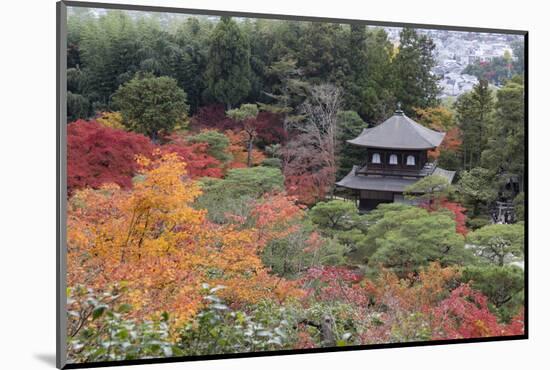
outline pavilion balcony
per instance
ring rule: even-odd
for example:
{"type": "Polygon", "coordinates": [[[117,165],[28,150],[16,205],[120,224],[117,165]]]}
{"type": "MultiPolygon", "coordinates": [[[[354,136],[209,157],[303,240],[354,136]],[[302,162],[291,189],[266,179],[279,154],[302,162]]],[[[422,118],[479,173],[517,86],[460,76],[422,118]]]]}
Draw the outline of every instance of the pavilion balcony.
{"type": "Polygon", "coordinates": [[[372,165],[368,163],[365,163],[360,166],[358,166],[355,172],[355,175],[378,175],[393,176],[416,177],[420,178],[432,175],[437,167],[437,161],[433,162],[426,162],[422,168],[408,168],[405,166],[391,166],[387,165],[383,166],[379,165],[372,165]]]}

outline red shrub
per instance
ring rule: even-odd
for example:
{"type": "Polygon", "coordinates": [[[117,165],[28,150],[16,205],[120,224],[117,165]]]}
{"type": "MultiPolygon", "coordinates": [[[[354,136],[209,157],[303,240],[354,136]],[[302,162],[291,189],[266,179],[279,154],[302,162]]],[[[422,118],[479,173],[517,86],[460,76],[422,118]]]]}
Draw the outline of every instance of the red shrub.
{"type": "Polygon", "coordinates": [[[525,324],[524,319],[524,309],[521,309],[520,311],[504,329],[503,335],[523,335],[524,333],[525,324]]]}
{"type": "Polygon", "coordinates": [[[225,115],[224,105],[218,104],[214,104],[199,108],[196,114],[191,118],[190,123],[191,129],[198,132],[203,129],[216,129],[222,132],[226,130],[235,130],[240,124],[225,115]]]}
{"type": "Polygon", "coordinates": [[[431,212],[444,208],[450,211],[454,214],[454,218],[456,225],[456,232],[466,236],[469,230],[466,226],[466,217],[465,213],[466,209],[459,203],[450,201],[444,197],[436,200],[435,202],[422,204],[421,206],[431,212]]]}
{"type": "Polygon", "coordinates": [[[305,172],[301,174],[296,174],[292,173],[300,170],[292,169],[290,165],[284,168],[285,182],[285,186],[288,194],[296,197],[301,204],[312,205],[325,197],[326,193],[328,173],[330,171],[326,169],[322,169],[315,173],[309,173],[305,172]]]}
{"type": "Polygon", "coordinates": [[[69,194],[76,188],[90,187],[96,188],[105,183],[115,183],[124,188],[130,188],[132,179],[138,167],[134,157],[138,154],[147,155],[151,153],[154,146],[149,139],[143,135],[103,126],[95,121],[78,120],[68,125],[67,130],[67,185],[69,194]]]}
{"type": "Polygon", "coordinates": [[[345,267],[322,266],[320,267],[313,267],[308,270],[302,281],[303,285],[307,292],[306,298],[314,297],[316,300],[332,302],[339,301],[351,304],[355,307],[366,307],[372,295],[370,290],[361,285],[362,275],[345,267]]]}
{"type": "Polygon", "coordinates": [[[328,189],[334,184],[335,178],[335,171],[334,162],[331,158],[330,151],[330,144],[324,139],[322,143],[323,148],[320,148],[316,138],[311,134],[306,133],[295,136],[283,147],[281,151],[283,163],[283,173],[285,177],[285,184],[288,194],[297,197],[300,202],[304,204],[311,205],[323,199],[328,189]]]}
{"type": "Polygon", "coordinates": [[[456,232],[466,236],[468,232],[466,225],[466,217],[465,213],[466,209],[461,204],[456,202],[452,202],[444,198],[440,203],[440,207],[445,208],[453,212],[455,220],[456,226],[456,232]]]}
{"type": "Polygon", "coordinates": [[[434,339],[450,339],[473,338],[495,336],[502,336],[505,332],[505,326],[499,324],[495,315],[490,312],[487,306],[487,298],[482,294],[472,289],[469,285],[463,284],[452,291],[450,296],[439,303],[433,310],[434,325],[432,334],[434,339]]]}
{"type": "Polygon", "coordinates": [[[220,163],[218,160],[207,154],[208,143],[197,143],[193,144],[189,144],[186,146],[181,146],[173,144],[169,144],[162,146],[162,153],[177,153],[187,164],[186,169],[188,174],[191,178],[210,177],[221,178],[223,174],[222,168],[220,168],[220,163]]]}

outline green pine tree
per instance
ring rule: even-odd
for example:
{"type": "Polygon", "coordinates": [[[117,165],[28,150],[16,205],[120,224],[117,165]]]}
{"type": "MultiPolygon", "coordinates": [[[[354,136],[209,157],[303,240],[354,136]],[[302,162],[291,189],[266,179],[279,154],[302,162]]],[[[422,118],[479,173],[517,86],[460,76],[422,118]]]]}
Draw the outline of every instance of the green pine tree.
{"type": "Polygon", "coordinates": [[[471,169],[480,165],[482,151],[487,148],[487,132],[492,120],[492,114],[494,106],[494,100],[487,81],[482,80],[476,85],[472,91],[462,95],[458,98],[454,106],[457,113],[457,118],[458,124],[463,134],[463,164],[464,168],[471,169]]]}
{"type": "Polygon", "coordinates": [[[395,96],[398,101],[402,103],[402,108],[408,116],[414,114],[413,108],[424,108],[437,105],[438,101],[437,96],[439,92],[439,88],[437,84],[437,77],[430,72],[435,65],[433,54],[435,47],[434,42],[428,36],[419,34],[414,29],[404,28],[400,34],[400,43],[398,53],[394,60],[395,88],[395,96]]]}
{"type": "Polygon", "coordinates": [[[213,32],[210,41],[210,47],[208,57],[208,63],[205,75],[206,81],[210,94],[218,101],[224,104],[228,110],[247,96],[251,88],[250,47],[249,42],[246,36],[239,28],[235,21],[229,17],[223,16],[213,32]]]}

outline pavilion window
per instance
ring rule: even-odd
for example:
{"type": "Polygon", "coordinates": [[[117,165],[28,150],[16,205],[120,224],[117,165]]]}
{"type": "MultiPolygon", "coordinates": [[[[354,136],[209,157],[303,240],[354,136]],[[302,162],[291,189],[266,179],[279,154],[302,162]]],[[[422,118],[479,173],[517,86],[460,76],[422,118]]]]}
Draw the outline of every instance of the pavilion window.
{"type": "Polygon", "coordinates": [[[406,165],[409,166],[415,166],[415,157],[413,155],[409,155],[407,156],[406,165]]]}
{"type": "Polygon", "coordinates": [[[389,164],[392,165],[397,165],[398,163],[398,158],[396,154],[391,154],[389,158],[389,164]]]}
{"type": "Polygon", "coordinates": [[[381,158],[379,153],[373,153],[371,162],[374,164],[380,164],[381,162],[381,158]]]}

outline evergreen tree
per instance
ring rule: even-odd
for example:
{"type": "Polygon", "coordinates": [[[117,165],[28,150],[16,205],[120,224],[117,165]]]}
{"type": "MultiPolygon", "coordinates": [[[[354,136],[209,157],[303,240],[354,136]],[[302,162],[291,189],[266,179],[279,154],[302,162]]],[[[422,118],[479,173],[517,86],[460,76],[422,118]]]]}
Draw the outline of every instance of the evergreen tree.
{"type": "Polygon", "coordinates": [[[398,52],[394,62],[395,86],[395,96],[398,101],[402,103],[402,108],[408,116],[414,114],[413,108],[423,108],[434,106],[438,103],[437,97],[439,90],[437,83],[437,77],[432,74],[432,69],[436,64],[433,54],[435,47],[434,41],[425,35],[419,35],[414,29],[404,28],[400,34],[400,44],[398,52]]]}
{"type": "Polygon", "coordinates": [[[68,8],[67,27],[67,68],[76,68],[81,65],[81,53],[80,48],[82,40],[82,30],[86,23],[89,22],[92,16],[91,9],[75,7],[68,8]]]}
{"type": "Polygon", "coordinates": [[[250,91],[251,86],[250,79],[251,75],[250,62],[250,47],[249,42],[245,34],[241,32],[237,24],[230,17],[224,16],[217,25],[211,37],[207,68],[205,74],[206,81],[210,94],[218,101],[222,103],[229,109],[247,96],[250,91]]]}
{"type": "Polygon", "coordinates": [[[468,209],[470,211],[469,216],[477,216],[487,211],[487,206],[497,199],[497,186],[494,172],[484,168],[477,167],[470,170],[461,172],[458,184],[459,194],[463,197],[462,202],[468,209]]]}
{"type": "Polygon", "coordinates": [[[525,46],[523,40],[521,41],[517,41],[512,43],[511,45],[515,59],[513,62],[514,73],[522,75],[524,73],[525,65],[525,46]]]}
{"type": "Polygon", "coordinates": [[[349,76],[350,69],[347,57],[347,34],[341,25],[321,22],[310,22],[305,28],[304,33],[300,41],[301,46],[298,52],[298,67],[304,72],[304,77],[312,84],[330,83],[339,87],[343,87],[345,81],[349,76]]]}
{"type": "Polygon", "coordinates": [[[308,82],[302,79],[301,72],[296,66],[297,60],[286,58],[273,62],[267,69],[266,75],[270,86],[270,91],[263,94],[269,98],[269,102],[259,104],[262,110],[284,115],[285,130],[291,124],[301,121],[303,117],[296,113],[296,109],[304,102],[311,87],[308,82]]]}
{"type": "Polygon", "coordinates": [[[132,130],[149,136],[155,141],[159,132],[169,132],[184,118],[188,111],[185,92],[177,86],[177,82],[173,79],[169,77],[155,77],[149,74],[139,75],[119,88],[113,96],[113,102],[115,106],[122,114],[124,124],[132,130]]]}
{"type": "Polygon", "coordinates": [[[77,120],[80,118],[86,118],[90,116],[90,105],[89,100],[85,97],[79,94],[72,93],[71,91],[67,91],[67,123],[69,123],[77,120]]]}
{"type": "Polygon", "coordinates": [[[467,240],[473,247],[474,252],[484,260],[489,263],[502,267],[507,263],[521,260],[524,256],[525,228],[523,224],[493,224],[481,228],[468,234],[467,240]]]}
{"type": "Polygon", "coordinates": [[[501,181],[505,181],[512,176],[517,176],[520,187],[519,191],[522,191],[524,178],[525,128],[524,105],[524,88],[522,79],[518,77],[511,80],[501,89],[497,93],[496,113],[494,122],[490,129],[487,148],[482,155],[482,163],[485,167],[493,169],[497,173],[501,175],[501,181]]]}
{"type": "Polygon", "coordinates": [[[392,70],[392,65],[393,45],[388,39],[387,33],[382,29],[367,31],[367,47],[366,52],[367,64],[366,89],[362,94],[362,104],[359,108],[358,112],[367,122],[377,124],[382,122],[392,114],[396,106],[396,99],[392,91],[394,78],[392,70]]]}
{"type": "Polygon", "coordinates": [[[391,58],[393,47],[387,37],[387,33],[383,29],[373,30],[367,30],[365,25],[357,24],[352,24],[349,29],[348,44],[346,50],[347,66],[349,70],[342,81],[344,92],[345,109],[358,112],[361,117],[369,122],[379,123],[386,119],[395,110],[395,99],[391,91],[392,87],[391,58]]]}
{"type": "Polygon", "coordinates": [[[457,113],[457,118],[458,124],[463,134],[463,162],[464,168],[471,169],[480,165],[481,154],[487,147],[488,140],[487,135],[487,129],[490,125],[494,106],[494,100],[487,81],[481,79],[471,92],[465,93],[458,98],[454,106],[457,113]]]}
{"type": "Polygon", "coordinates": [[[357,137],[367,125],[355,111],[340,111],[337,115],[337,131],[336,135],[337,143],[338,170],[337,177],[339,179],[346,175],[352,169],[353,165],[359,165],[365,161],[366,157],[366,149],[347,143],[347,141],[357,137]]]}
{"type": "Polygon", "coordinates": [[[208,47],[207,43],[211,32],[210,23],[201,22],[195,18],[189,18],[186,22],[177,29],[175,35],[175,43],[177,44],[179,52],[174,54],[170,61],[174,73],[173,77],[177,79],[178,85],[184,89],[188,96],[187,100],[190,107],[190,113],[194,114],[203,102],[203,94],[206,88],[206,83],[203,77],[206,69],[208,58],[208,47]]]}
{"type": "Polygon", "coordinates": [[[130,80],[137,69],[140,61],[137,56],[138,46],[136,42],[137,36],[134,21],[123,11],[111,11],[96,20],[92,19],[84,25],[82,30],[81,55],[82,63],[90,72],[88,97],[93,101],[95,110],[104,109],[109,107],[111,97],[121,83],[130,80]]]}
{"type": "Polygon", "coordinates": [[[350,71],[344,83],[344,99],[346,103],[345,109],[356,111],[364,110],[364,106],[366,98],[365,94],[367,87],[367,50],[366,37],[367,39],[366,26],[363,24],[351,24],[349,34],[349,44],[347,48],[347,55],[350,71]]]}
{"type": "Polygon", "coordinates": [[[246,19],[243,23],[241,29],[248,37],[250,45],[250,66],[252,71],[250,80],[251,88],[246,100],[249,101],[265,101],[264,91],[268,88],[267,83],[267,75],[268,67],[273,61],[273,57],[271,50],[275,41],[275,37],[273,27],[273,22],[263,19],[246,19]]]}
{"type": "Polygon", "coordinates": [[[374,269],[381,265],[403,276],[418,270],[431,262],[438,261],[444,265],[465,265],[474,260],[474,256],[470,250],[464,248],[464,238],[456,232],[456,224],[446,211],[429,212],[423,208],[393,203],[379,205],[376,210],[370,213],[367,217],[370,224],[362,252],[368,261],[368,266],[374,269]]]}
{"type": "Polygon", "coordinates": [[[230,142],[227,136],[215,130],[204,130],[199,133],[193,136],[189,136],[187,139],[189,143],[206,143],[208,146],[207,153],[218,160],[223,162],[231,160],[231,155],[227,151],[227,149],[230,144],[230,142]]]}

